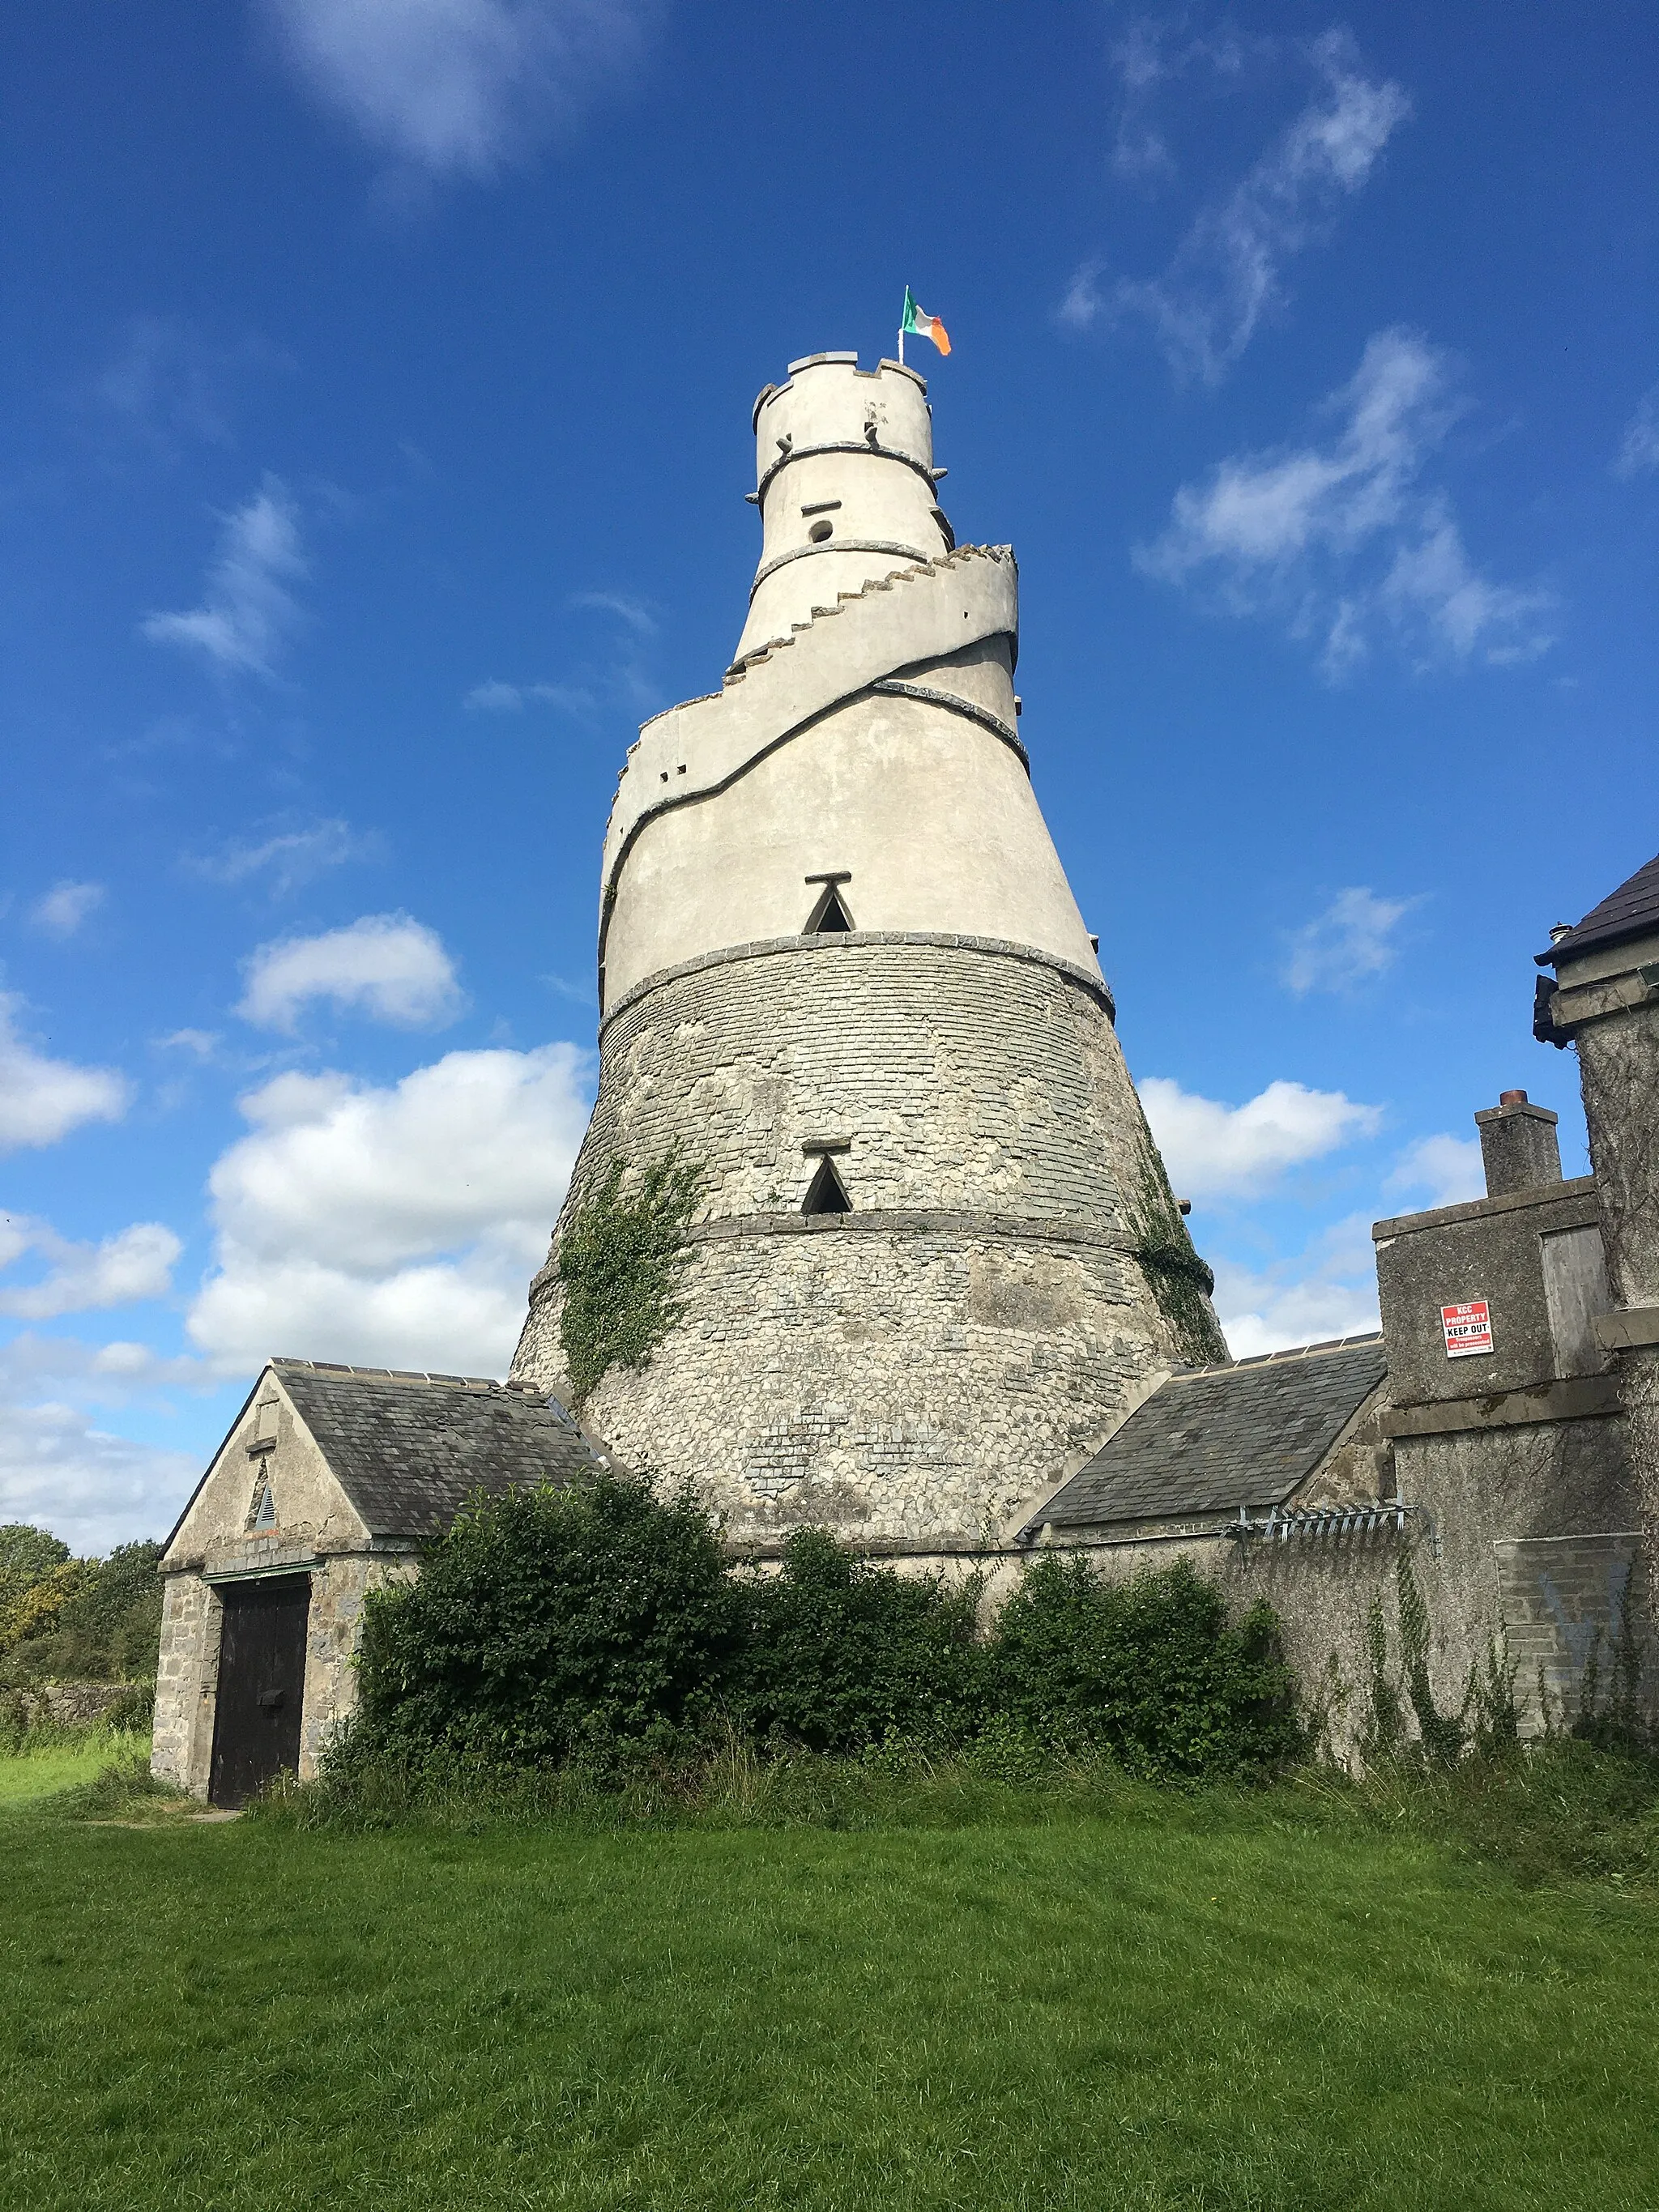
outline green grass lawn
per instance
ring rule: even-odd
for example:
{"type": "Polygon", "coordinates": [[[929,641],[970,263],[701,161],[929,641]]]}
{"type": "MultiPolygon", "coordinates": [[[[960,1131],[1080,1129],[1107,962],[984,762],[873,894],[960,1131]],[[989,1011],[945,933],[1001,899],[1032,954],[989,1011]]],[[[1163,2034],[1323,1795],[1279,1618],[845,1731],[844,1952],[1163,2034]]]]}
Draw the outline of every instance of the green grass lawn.
{"type": "Polygon", "coordinates": [[[709,1826],[315,1832],[272,1820],[101,1826],[40,1800],[0,1815],[0,2203],[9,2208],[1649,2208],[1659,2201],[1659,1918],[1651,1893],[1606,1880],[1528,1889],[1438,1844],[1299,1814],[1290,1796],[1182,1802],[1125,1790],[1119,1802],[1024,1820],[865,1831],[709,1826]]]}
{"type": "Polygon", "coordinates": [[[0,1810],[9,1810],[90,1782],[115,1759],[137,1756],[149,1747],[136,1735],[99,1729],[72,1735],[46,1734],[37,1747],[0,1753],[0,1810]]]}

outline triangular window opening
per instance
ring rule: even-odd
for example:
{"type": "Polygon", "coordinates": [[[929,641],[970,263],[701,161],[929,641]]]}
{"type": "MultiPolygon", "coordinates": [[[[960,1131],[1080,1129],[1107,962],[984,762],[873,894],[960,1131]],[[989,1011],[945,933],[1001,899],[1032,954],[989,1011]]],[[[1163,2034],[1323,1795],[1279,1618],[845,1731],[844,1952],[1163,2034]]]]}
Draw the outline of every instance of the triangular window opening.
{"type": "Polygon", "coordinates": [[[808,1216],[851,1213],[852,1203],[831,1158],[826,1154],[820,1160],[802,1205],[802,1212],[808,1216]]]}
{"type": "Polygon", "coordinates": [[[252,1532],[257,1533],[276,1528],[278,1524],[274,1493],[271,1485],[267,1481],[261,1485],[249,1526],[252,1532]]]}
{"type": "Polygon", "coordinates": [[[837,886],[832,884],[826,887],[806,924],[805,933],[851,933],[855,926],[843,902],[837,886]]]}

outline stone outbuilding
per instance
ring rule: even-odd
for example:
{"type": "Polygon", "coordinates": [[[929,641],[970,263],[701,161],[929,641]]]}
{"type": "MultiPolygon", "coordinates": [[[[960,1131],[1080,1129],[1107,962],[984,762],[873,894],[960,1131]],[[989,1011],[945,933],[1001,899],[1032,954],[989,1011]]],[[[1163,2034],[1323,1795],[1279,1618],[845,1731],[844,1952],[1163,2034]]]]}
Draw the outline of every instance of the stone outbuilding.
{"type": "Polygon", "coordinates": [[[280,1771],[313,1775],[321,1749],[355,1703],[354,1661],[367,1593],[416,1575],[423,1543],[449,1526],[469,1497],[569,1480],[610,1462],[559,1402],[495,1381],[277,1358],[266,1366],[167,1541],[161,1563],[165,1589],[152,1766],[157,1776],[220,1805],[236,1805],[280,1771]]]}

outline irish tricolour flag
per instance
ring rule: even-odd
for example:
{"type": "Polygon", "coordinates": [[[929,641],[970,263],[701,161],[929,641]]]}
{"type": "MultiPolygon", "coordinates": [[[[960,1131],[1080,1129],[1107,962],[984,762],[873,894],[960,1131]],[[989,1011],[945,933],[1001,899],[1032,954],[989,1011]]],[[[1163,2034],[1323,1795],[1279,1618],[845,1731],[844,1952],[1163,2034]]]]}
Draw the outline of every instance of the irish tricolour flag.
{"type": "Polygon", "coordinates": [[[919,334],[928,337],[942,355],[949,356],[951,350],[951,342],[943,324],[937,317],[929,315],[921,309],[907,284],[905,290],[900,335],[919,334]]]}

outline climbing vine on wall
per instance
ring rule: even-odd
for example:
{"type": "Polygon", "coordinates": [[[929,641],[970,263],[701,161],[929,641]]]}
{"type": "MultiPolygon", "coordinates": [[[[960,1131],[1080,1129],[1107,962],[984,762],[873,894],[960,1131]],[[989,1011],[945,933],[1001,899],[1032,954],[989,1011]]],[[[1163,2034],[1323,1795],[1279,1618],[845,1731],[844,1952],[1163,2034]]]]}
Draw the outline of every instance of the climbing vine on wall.
{"type": "Polygon", "coordinates": [[[557,1273],[564,1291],[560,1334],[574,1397],[580,1406],[611,1367],[643,1368],[683,1311],[674,1289],[686,1255],[687,1231],[703,1188],[702,1164],[684,1158],[677,1148],[645,1169],[631,1188],[626,1188],[628,1162],[620,1157],[566,1221],[558,1241],[557,1273]]]}
{"type": "Polygon", "coordinates": [[[1152,1151],[1143,1161],[1139,1186],[1130,1198],[1136,1238],[1133,1252],[1157,1304],[1175,1333],[1179,1346],[1195,1364],[1228,1358],[1226,1344],[1208,1302],[1214,1279],[1211,1270],[1197,1255],[1158,1154],[1152,1151]]]}

